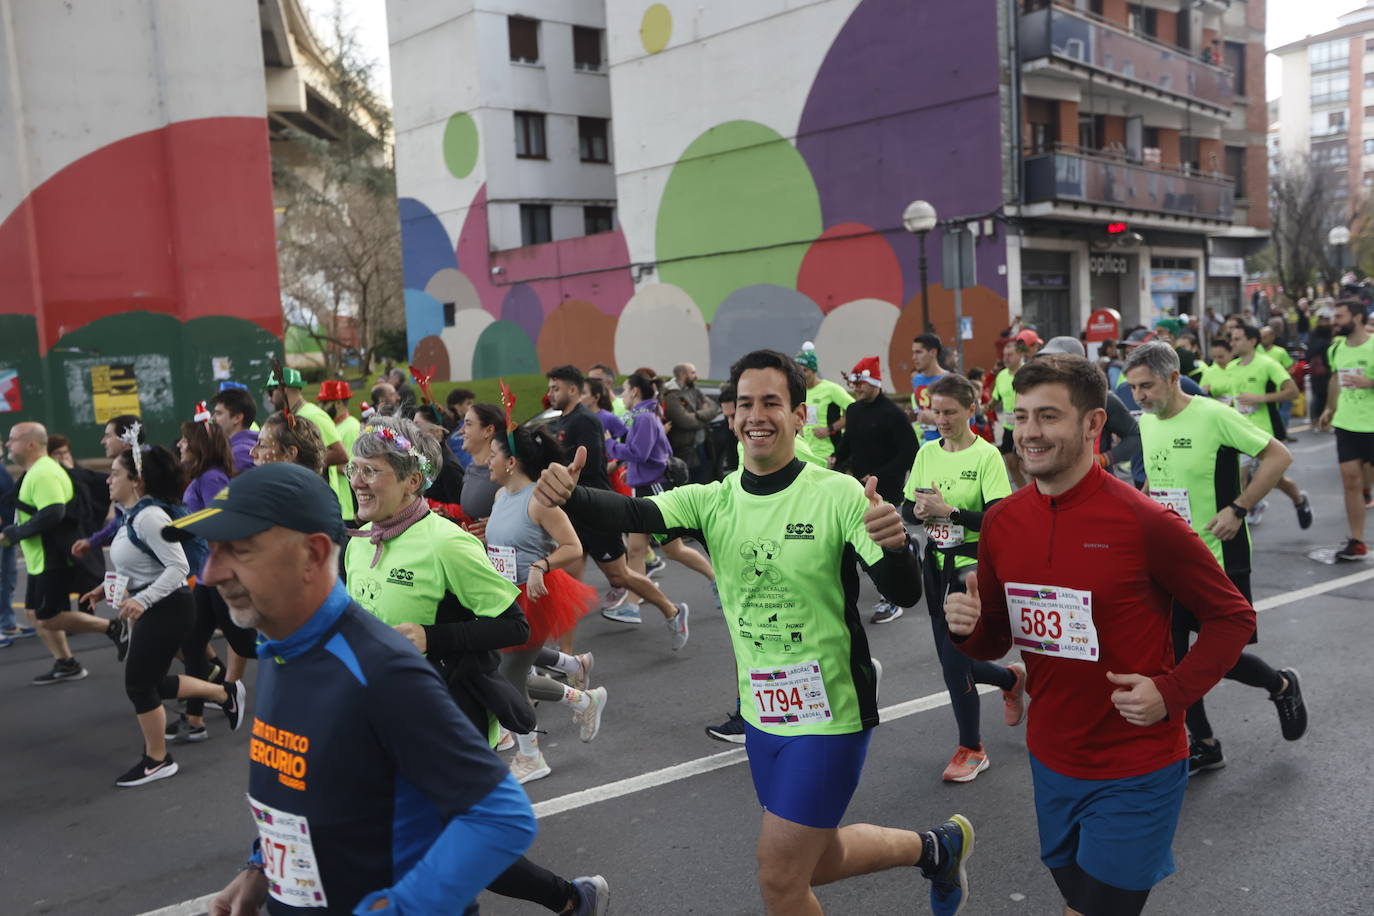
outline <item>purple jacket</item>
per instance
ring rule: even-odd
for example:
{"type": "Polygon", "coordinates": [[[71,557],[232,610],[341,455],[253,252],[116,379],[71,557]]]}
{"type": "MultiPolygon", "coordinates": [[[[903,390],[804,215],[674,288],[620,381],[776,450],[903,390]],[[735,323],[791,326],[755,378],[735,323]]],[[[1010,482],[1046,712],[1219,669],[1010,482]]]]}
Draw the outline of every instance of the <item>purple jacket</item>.
{"type": "Polygon", "coordinates": [[[628,428],[623,444],[612,439],[606,441],[605,448],[607,456],[627,463],[626,483],[631,487],[645,486],[663,481],[668,460],[672,452],[662,421],[657,412],[658,404],[654,401],[644,401],[630,409],[628,428]]]}
{"type": "Polygon", "coordinates": [[[189,512],[197,512],[206,507],[217,493],[228,485],[230,479],[222,468],[212,468],[194,479],[184,491],[182,502],[189,512]]]}
{"type": "Polygon", "coordinates": [[[235,461],[236,472],[240,474],[254,467],[255,463],[251,456],[251,451],[258,439],[258,431],[244,429],[234,434],[230,439],[231,451],[235,461]]]}

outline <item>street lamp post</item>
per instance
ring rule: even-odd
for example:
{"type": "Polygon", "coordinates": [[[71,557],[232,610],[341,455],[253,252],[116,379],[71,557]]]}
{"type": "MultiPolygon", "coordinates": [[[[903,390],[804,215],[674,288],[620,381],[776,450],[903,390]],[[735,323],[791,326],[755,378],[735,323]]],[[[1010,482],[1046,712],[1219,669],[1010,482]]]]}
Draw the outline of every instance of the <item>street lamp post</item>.
{"type": "Polygon", "coordinates": [[[919,270],[921,291],[922,327],[925,333],[931,332],[933,328],[929,318],[927,284],[927,264],[925,247],[926,235],[938,224],[936,209],[928,201],[918,200],[912,202],[905,208],[902,218],[904,229],[918,237],[920,249],[919,260],[919,270]]]}
{"type": "Polygon", "coordinates": [[[1350,241],[1351,235],[1347,227],[1338,225],[1330,229],[1327,238],[1328,244],[1335,250],[1337,275],[1333,280],[1332,296],[1339,296],[1341,277],[1345,268],[1345,259],[1346,247],[1350,241]]]}

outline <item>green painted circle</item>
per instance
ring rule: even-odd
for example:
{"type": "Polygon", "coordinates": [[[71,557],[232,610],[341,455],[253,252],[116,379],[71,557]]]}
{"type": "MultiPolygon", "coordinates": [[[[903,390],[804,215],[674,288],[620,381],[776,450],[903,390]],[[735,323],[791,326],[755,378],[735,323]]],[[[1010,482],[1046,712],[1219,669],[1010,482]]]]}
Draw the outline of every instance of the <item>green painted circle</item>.
{"type": "Polygon", "coordinates": [[[454,177],[464,178],[471,174],[476,164],[479,151],[478,132],[476,124],[472,117],[465,111],[452,115],[445,126],[443,138],[443,154],[446,166],[454,177]]]}
{"type": "Polygon", "coordinates": [[[495,321],[487,326],[481,333],[474,348],[472,374],[474,379],[487,378],[499,375],[536,374],[541,371],[538,355],[534,344],[519,325],[506,321],[495,321]]]}
{"type": "Polygon", "coordinates": [[[709,323],[723,300],[737,288],[765,284],[794,288],[803,257],[823,227],[819,196],[808,167],[796,148],[771,128],[753,121],[732,121],[711,128],[690,145],[673,168],[664,191],[656,226],[656,249],[660,281],[680,287],[697,303],[709,323]]]}

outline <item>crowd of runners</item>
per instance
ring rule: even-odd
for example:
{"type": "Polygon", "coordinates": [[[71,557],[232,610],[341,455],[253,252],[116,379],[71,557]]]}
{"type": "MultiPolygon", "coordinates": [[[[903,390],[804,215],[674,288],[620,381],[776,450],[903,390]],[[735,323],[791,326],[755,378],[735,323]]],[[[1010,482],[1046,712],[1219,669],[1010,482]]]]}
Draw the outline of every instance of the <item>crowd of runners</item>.
{"type": "Polygon", "coordinates": [[[508,388],[496,404],[457,388],[438,403],[426,379],[395,371],[376,381],[358,418],[348,382],[326,381],[312,403],[298,371],[277,366],[261,393],[227,382],[182,423],[175,443],[150,443],[138,416],[113,417],[103,431],[108,477],[75,464],[68,439],[28,422],[9,429],[8,455],[23,477],[0,480],[0,648],[37,635],[53,658],[31,683],[45,687],[87,677],[67,635],[102,632],[113,642],[142,739],[142,755],[114,784],[133,789],[177,774],[170,746],[206,741],[220,728],[249,730],[249,814],[259,836],[211,911],[465,913],[482,889],[567,915],[607,913],[611,888],[604,876],[561,877],[526,857],[536,826],[522,784],[557,776],[538,734],[567,731],[590,743],[615,713],[615,684],[597,683],[596,658],[577,647],[579,626],[641,626],[646,602],[665,628],[635,652],[691,652],[692,618],[724,613],[737,670],[735,706],[706,735],[745,746],[759,804],[758,889],[768,914],[820,913],[812,887],[881,870],[916,867],[927,881],[932,912],[952,916],[966,907],[975,828],[964,815],[931,812],[924,830],[843,822],[877,724],[881,670],[865,631],[925,604],[958,735],[942,780],[970,784],[992,764],[981,740],[980,683],[999,688],[1004,727],[1025,726],[1041,855],[1072,914],[1135,914],[1174,867],[1170,848],[1190,776],[1225,765],[1203,698],[1223,676],[1264,691],[1288,742],[1304,736],[1308,713],[1294,659],[1256,655],[1249,527],[1260,523],[1272,489],[1288,497],[1300,528],[1323,524],[1341,536],[1333,562],[1367,559],[1365,517],[1374,470],[1374,337],[1366,304],[1354,296],[1321,307],[1306,327],[1170,319],[1104,346],[1012,326],[994,368],[955,373],[936,334],[912,341],[910,399],[887,396],[882,359],[867,356],[839,381],[822,378],[816,347],[745,354],[717,391],[704,388],[691,364],[621,375],[609,366],[551,368],[542,413],[521,423],[508,388]],[[1322,520],[1288,474],[1296,400],[1317,432],[1333,431],[1346,518],[1322,520]],[[705,578],[689,603],[654,580],[670,560],[705,578]],[[872,581],[880,601],[860,611],[860,573],[872,581]],[[16,553],[22,556],[27,586],[15,603],[16,553]],[[587,584],[588,557],[607,586],[587,584]]]}

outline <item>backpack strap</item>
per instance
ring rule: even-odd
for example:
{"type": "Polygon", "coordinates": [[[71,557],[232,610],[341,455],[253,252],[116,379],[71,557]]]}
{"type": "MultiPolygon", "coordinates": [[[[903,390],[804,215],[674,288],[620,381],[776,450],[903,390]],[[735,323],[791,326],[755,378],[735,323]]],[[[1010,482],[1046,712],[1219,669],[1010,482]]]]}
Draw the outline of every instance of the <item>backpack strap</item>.
{"type": "Polygon", "coordinates": [[[134,520],[145,506],[157,504],[154,500],[146,499],[141,501],[124,514],[122,521],[125,527],[126,534],[131,543],[148,556],[161,565],[162,561],[150,547],[138,536],[134,526],[134,520]]]}

